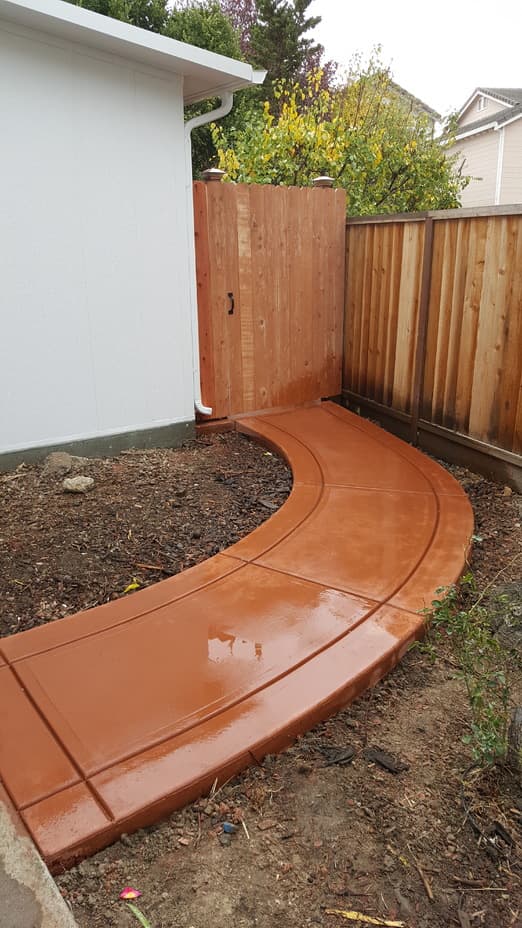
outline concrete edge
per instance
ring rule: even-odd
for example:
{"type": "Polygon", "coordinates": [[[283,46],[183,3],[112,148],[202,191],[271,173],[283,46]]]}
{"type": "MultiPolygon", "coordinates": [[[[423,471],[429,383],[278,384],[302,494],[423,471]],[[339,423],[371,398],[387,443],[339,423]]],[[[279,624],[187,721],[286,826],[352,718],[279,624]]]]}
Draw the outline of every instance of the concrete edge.
{"type": "Polygon", "coordinates": [[[0,923],[3,928],[77,928],[77,924],[49,872],[0,783],[0,923]]]}
{"type": "Polygon", "coordinates": [[[63,451],[75,455],[90,457],[110,457],[130,448],[142,449],[176,447],[195,436],[195,422],[190,420],[154,428],[118,433],[111,435],[58,443],[21,450],[0,453],[0,472],[12,470],[22,463],[30,464],[43,460],[50,452],[63,451]]]}

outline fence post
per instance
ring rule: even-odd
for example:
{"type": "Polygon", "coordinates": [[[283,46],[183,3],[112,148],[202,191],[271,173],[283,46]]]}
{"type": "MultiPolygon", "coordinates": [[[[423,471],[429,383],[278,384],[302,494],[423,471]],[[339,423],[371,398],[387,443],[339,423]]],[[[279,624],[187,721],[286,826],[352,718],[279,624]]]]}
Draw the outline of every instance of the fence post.
{"type": "Polygon", "coordinates": [[[411,441],[415,446],[418,442],[418,426],[424,378],[426,355],[429,314],[429,306],[433,251],[433,235],[434,219],[428,216],[425,220],[425,226],[423,252],[423,259],[416,343],[411,413],[411,441]]]}

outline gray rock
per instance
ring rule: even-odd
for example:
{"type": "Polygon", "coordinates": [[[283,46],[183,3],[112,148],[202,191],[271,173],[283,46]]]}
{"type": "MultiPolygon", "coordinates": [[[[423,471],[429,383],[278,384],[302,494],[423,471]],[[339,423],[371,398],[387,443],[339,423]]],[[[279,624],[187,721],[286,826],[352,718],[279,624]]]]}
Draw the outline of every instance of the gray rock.
{"type": "Polygon", "coordinates": [[[79,475],[74,477],[65,478],[62,484],[64,491],[72,493],[85,493],[94,486],[94,478],[82,475],[79,475]]]}
{"type": "Polygon", "coordinates": [[[49,476],[64,475],[77,470],[88,462],[87,458],[72,455],[66,452],[57,451],[49,454],[45,459],[42,471],[43,476],[49,476]]]}

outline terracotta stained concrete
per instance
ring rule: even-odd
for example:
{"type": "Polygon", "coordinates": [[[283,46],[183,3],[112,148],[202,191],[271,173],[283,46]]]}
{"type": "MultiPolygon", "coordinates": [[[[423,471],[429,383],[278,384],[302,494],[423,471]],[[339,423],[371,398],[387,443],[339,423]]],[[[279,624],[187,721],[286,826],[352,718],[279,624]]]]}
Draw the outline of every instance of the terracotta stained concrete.
{"type": "Polygon", "coordinates": [[[159,819],[265,755],[283,748],[298,734],[350,701],[393,667],[422,628],[421,610],[431,602],[435,588],[455,582],[463,568],[473,524],[471,506],[459,485],[434,462],[392,436],[334,404],[326,404],[239,420],[236,427],[283,453],[293,469],[294,487],[286,504],[263,525],[223,553],[164,582],[120,600],[0,641],[0,776],[5,787],[47,863],[56,868],[108,844],[121,834],[159,819]]]}

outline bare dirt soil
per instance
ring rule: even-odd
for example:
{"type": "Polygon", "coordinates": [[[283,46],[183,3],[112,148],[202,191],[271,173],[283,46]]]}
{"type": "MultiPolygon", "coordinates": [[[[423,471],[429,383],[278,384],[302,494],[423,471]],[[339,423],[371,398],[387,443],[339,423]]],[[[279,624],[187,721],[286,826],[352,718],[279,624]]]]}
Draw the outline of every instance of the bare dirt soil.
{"type": "Polygon", "coordinates": [[[0,478],[0,638],[120,597],[129,586],[142,588],[185,569],[221,551],[265,521],[285,500],[291,488],[291,473],[282,460],[240,434],[233,431],[204,435],[176,450],[129,451],[108,459],[79,459],[67,477],[78,473],[94,479],[94,488],[84,493],[65,493],[62,484],[67,472],[45,464],[23,467],[0,478]]]}
{"type": "MultiPolygon", "coordinates": [[[[471,765],[470,749],[460,740],[469,728],[469,708],[449,650],[443,646],[434,664],[417,648],[412,649],[393,673],[354,704],[300,739],[292,748],[250,770],[152,828],[128,836],[56,879],[81,928],[135,928],[140,922],[118,895],[127,884],[143,892],[137,903],[153,928],[291,928],[369,924],[361,920],[347,922],[331,910],[350,911],[416,928],[519,928],[522,924],[522,789],[519,779],[507,769],[465,773],[471,765]],[[373,746],[397,758],[405,768],[394,774],[369,758],[373,746]],[[238,826],[235,834],[224,834],[224,822],[238,826]]],[[[285,496],[290,482],[284,464],[239,436],[227,434],[200,439],[182,451],[123,455],[111,461],[93,463],[85,473],[96,477],[96,489],[77,501],[61,493],[61,480],[47,483],[38,469],[28,468],[21,477],[0,485],[10,508],[1,533],[10,560],[2,572],[4,633],[118,595],[135,576],[144,584],[162,578],[134,565],[148,561],[172,573],[224,547],[263,519],[285,496]],[[65,553],[72,549],[74,560],[71,567],[65,553]],[[9,584],[5,574],[25,584],[9,584]]],[[[520,549],[522,498],[461,468],[449,467],[469,493],[475,511],[477,540],[471,566],[481,590],[490,585],[487,600],[493,604],[503,597],[496,621],[508,647],[518,646],[522,636],[520,549]]],[[[513,696],[522,703],[521,673],[515,664],[513,696]]]]}

